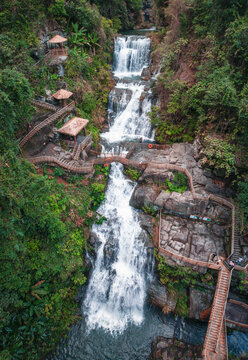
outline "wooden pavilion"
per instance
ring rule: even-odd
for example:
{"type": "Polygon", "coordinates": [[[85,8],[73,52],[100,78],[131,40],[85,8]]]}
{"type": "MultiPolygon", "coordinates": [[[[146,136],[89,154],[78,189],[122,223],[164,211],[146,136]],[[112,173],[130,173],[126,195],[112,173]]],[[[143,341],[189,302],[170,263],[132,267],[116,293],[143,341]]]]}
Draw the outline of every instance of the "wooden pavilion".
{"type": "Polygon", "coordinates": [[[89,121],[88,119],[84,119],[79,117],[74,117],[71,119],[58,130],[59,133],[68,135],[74,137],[74,147],[72,155],[73,160],[78,160],[81,153],[82,153],[84,161],[88,157],[86,152],[88,148],[89,149],[92,143],[92,135],[86,136],[86,133],[85,128],[89,121]],[[78,145],[77,142],[76,137],[80,132],[80,131],[84,129],[84,133],[85,137],[83,141],[78,145]]]}
{"type": "Polygon", "coordinates": [[[67,48],[64,48],[64,45],[66,41],[67,43],[67,38],[65,38],[59,35],[55,35],[53,38],[48,41],[49,48],[49,52],[50,56],[57,57],[66,57],[68,56],[68,52],[67,48]]]}
{"type": "Polygon", "coordinates": [[[89,121],[88,119],[84,119],[79,117],[74,117],[71,119],[66,123],[59,129],[58,130],[59,133],[64,134],[71,136],[75,137],[74,138],[75,145],[77,144],[76,140],[76,136],[78,135],[80,131],[84,129],[84,134],[86,137],[86,133],[85,128],[89,121]]]}
{"type": "Polygon", "coordinates": [[[66,105],[66,100],[72,96],[73,94],[73,93],[64,89],[61,89],[59,90],[51,96],[57,100],[62,100],[62,107],[65,107],[66,105]]]}

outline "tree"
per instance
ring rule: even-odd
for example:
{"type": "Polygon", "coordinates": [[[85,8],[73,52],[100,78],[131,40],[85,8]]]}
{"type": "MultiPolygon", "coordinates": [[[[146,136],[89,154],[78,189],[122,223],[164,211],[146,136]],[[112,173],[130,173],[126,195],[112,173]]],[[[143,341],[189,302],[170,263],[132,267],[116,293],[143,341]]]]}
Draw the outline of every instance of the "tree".
{"type": "Polygon", "coordinates": [[[8,68],[0,71],[0,86],[1,90],[0,95],[0,134],[1,132],[0,141],[0,150],[4,151],[10,142],[14,140],[14,135],[23,128],[24,124],[26,124],[30,119],[34,111],[34,109],[30,102],[33,96],[33,92],[27,79],[20,73],[15,70],[8,68]]]}

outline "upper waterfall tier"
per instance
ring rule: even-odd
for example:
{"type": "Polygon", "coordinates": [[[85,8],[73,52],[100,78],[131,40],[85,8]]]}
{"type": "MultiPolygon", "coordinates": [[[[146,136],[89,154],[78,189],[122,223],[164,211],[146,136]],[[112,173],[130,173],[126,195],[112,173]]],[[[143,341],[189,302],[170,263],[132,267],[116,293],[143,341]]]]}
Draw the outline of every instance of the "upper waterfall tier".
{"type": "Polygon", "coordinates": [[[115,77],[121,78],[133,76],[140,76],[142,72],[143,68],[149,66],[150,43],[150,39],[146,37],[128,36],[124,37],[120,37],[116,38],[115,42],[114,57],[114,65],[113,67],[115,77]]]}

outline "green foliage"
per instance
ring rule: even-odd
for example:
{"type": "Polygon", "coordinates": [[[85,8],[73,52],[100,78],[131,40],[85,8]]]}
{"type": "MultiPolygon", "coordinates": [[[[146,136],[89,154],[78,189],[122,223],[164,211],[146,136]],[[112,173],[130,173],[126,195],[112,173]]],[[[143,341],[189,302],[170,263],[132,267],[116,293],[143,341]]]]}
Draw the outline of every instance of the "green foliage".
{"type": "Polygon", "coordinates": [[[188,267],[176,265],[172,267],[167,264],[165,258],[159,254],[155,254],[157,262],[157,268],[159,272],[160,281],[177,300],[175,312],[180,316],[187,317],[189,313],[188,302],[188,298],[184,291],[190,286],[198,286],[198,284],[205,283],[212,285],[212,275],[208,272],[203,275],[195,271],[188,267]]]}
{"type": "Polygon", "coordinates": [[[237,173],[236,165],[235,160],[235,154],[236,150],[234,146],[233,146],[221,139],[213,137],[207,136],[204,140],[204,146],[205,144],[204,152],[205,156],[202,160],[203,164],[211,167],[217,172],[219,171],[224,174],[225,177],[229,177],[229,176],[237,173]]]}
{"type": "Polygon", "coordinates": [[[166,262],[166,259],[162,256],[156,253],[157,267],[159,272],[160,278],[161,283],[167,287],[169,291],[174,291],[175,289],[179,290],[183,290],[189,286],[195,286],[199,283],[207,283],[212,284],[213,277],[208,272],[203,275],[197,272],[186,266],[181,266],[177,265],[173,266],[169,266],[166,262]]]}
{"type": "Polygon", "coordinates": [[[175,313],[182,317],[186,317],[186,319],[189,315],[189,312],[188,299],[187,295],[183,294],[179,294],[175,310],[175,313]]]}
{"type": "Polygon", "coordinates": [[[89,59],[89,57],[86,52],[80,50],[78,51],[75,47],[74,49],[69,51],[70,56],[67,63],[65,67],[66,71],[66,76],[69,78],[74,78],[78,76],[82,75],[87,78],[90,70],[89,71],[90,67],[87,60],[89,59]]]}
{"type": "Polygon", "coordinates": [[[150,216],[155,216],[157,215],[157,211],[149,206],[149,205],[146,204],[143,208],[142,206],[142,210],[147,214],[152,215],[150,216]]]}
{"type": "Polygon", "coordinates": [[[182,14],[179,9],[174,9],[180,20],[180,28],[175,29],[174,17],[175,13],[171,14],[172,10],[170,4],[157,1],[155,3],[155,18],[159,27],[163,23],[163,28],[158,39],[154,52],[154,56],[161,59],[161,72],[155,87],[155,92],[159,97],[159,108],[152,120],[156,127],[156,140],[162,143],[180,141],[192,141],[196,135],[206,131],[219,134],[223,134],[242,147],[242,151],[246,152],[247,138],[247,105],[246,100],[247,96],[246,85],[248,81],[247,62],[247,14],[248,8],[245,0],[239,2],[231,1],[194,0],[185,3],[186,7],[182,14]]]}
{"type": "Polygon", "coordinates": [[[20,73],[16,71],[9,68],[5,68],[7,69],[0,71],[0,86],[1,90],[0,95],[0,150],[3,151],[9,146],[7,144],[14,140],[14,135],[22,129],[24,124],[29,121],[34,111],[33,107],[30,105],[29,101],[32,99],[33,95],[30,85],[26,78],[20,73]]]}
{"type": "Polygon", "coordinates": [[[241,271],[243,272],[239,272],[239,280],[238,289],[245,294],[247,294],[248,288],[248,278],[247,273],[244,272],[246,271],[241,271]]]}
{"type": "Polygon", "coordinates": [[[105,184],[97,183],[92,183],[91,186],[92,205],[93,210],[96,210],[104,200],[105,198],[105,194],[104,192],[105,188],[105,184]]]}
{"type": "Polygon", "coordinates": [[[125,168],[125,174],[134,181],[137,181],[140,176],[140,174],[137,170],[132,168],[128,166],[128,167],[125,168]]]}
{"type": "Polygon", "coordinates": [[[142,0],[126,0],[128,1],[120,0],[121,1],[115,0],[92,0],[98,7],[102,15],[107,18],[110,18],[117,27],[119,27],[121,23],[123,29],[127,29],[132,27],[135,23],[134,22],[137,18],[142,7],[142,0]],[[131,13],[134,15],[132,20],[129,14],[131,13]]]}
{"type": "Polygon", "coordinates": [[[103,175],[105,175],[105,179],[107,179],[109,175],[110,171],[110,166],[100,165],[95,165],[95,175],[105,174],[103,175]]]}
{"type": "Polygon", "coordinates": [[[241,208],[244,210],[244,214],[246,218],[247,221],[248,219],[248,180],[244,180],[246,181],[240,181],[238,184],[238,200],[240,208],[241,208]]]}
{"type": "Polygon", "coordinates": [[[51,4],[48,9],[48,13],[53,17],[57,19],[57,20],[60,19],[60,20],[67,16],[67,14],[65,8],[65,0],[55,0],[54,3],[51,4]]]}
{"type": "Polygon", "coordinates": [[[190,285],[194,285],[196,284],[198,279],[199,279],[199,273],[194,271],[190,268],[185,266],[183,267],[177,265],[172,267],[168,265],[167,264],[165,258],[157,254],[156,258],[158,262],[158,270],[160,275],[160,279],[161,283],[167,287],[171,292],[175,289],[181,290],[190,285]]]}
{"type": "MultiPolygon", "coordinates": [[[[85,282],[83,254],[86,246],[85,236],[86,226],[78,227],[76,217],[86,217],[92,202],[89,189],[78,182],[66,188],[58,183],[54,177],[36,175],[32,166],[27,161],[18,159],[14,153],[9,151],[0,160],[0,204],[0,228],[1,250],[0,260],[1,266],[0,280],[1,284],[0,310],[2,322],[0,329],[2,344],[7,354],[12,358],[38,359],[45,353],[51,350],[62,335],[67,333],[75,317],[76,304],[72,301],[79,286],[85,282]]],[[[53,175],[62,175],[56,168],[53,175]]]]}
{"type": "Polygon", "coordinates": [[[167,191],[171,192],[175,191],[176,192],[182,193],[186,191],[188,186],[188,180],[187,176],[180,172],[175,172],[174,175],[174,177],[172,181],[169,181],[167,178],[165,182],[167,190],[167,191]]]}

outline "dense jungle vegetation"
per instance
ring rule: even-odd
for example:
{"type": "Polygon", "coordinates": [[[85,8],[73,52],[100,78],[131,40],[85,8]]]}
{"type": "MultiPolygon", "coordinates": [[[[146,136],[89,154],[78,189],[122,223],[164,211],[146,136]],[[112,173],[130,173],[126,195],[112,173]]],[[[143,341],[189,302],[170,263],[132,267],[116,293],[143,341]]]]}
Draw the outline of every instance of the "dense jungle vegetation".
{"type": "MultiPolygon", "coordinates": [[[[110,70],[113,48],[113,38],[118,31],[132,28],[137,24],[142,6],[142,0],[2,0],[0,4],[0,240],[1,244],[0,263],[0,318],[0,360],[19,359],[33,360],[42,358],[51,351],[77,318],[76,313],[77,304],[74,299],[79,287],[86,281],[87,265],[85,258],[89,228],[93,221],[100,221],[95,210],[104,197],[103,193],[109,169],[98,167],[92,180],[64,173],[61,169],[45,167],[38,173],[34,167],[21,156],[17,141],[26,131],[35,111],[30,101],[36,95],[46,95],[46,89],[54,92],[63,86],[74,93],[77,114],[90,119],[88,130],[92,132],[96,143],[104,120],[108,93],[112,85],[110,70]],[[58,31],[68,38],[69,55],[63,79],[58,75],[57,68],[43,62],[45,41],[58,31]]],[[[191,141],[198,135],[204,145],[204,162],[228,180],[238,192],[238,200],[248,219],[248,187],[247,164],[248,126],[248,7],[246,0],[154,0],[153,5],[154,20],[158,30],[153,37],[153,65],[158,65],[161,60],[160,74],[154,90],[160,101],[150,114],[153,124],[157,127],[156,138],[159,143],[191,141]]],[[[165,284],[170,270],[162,266],[161,271],[165,284]]],[[[185,311],[183,300],[180,306],[182,315],[185,311]]]]}
{"type": "Polygon", "coordinates": [[[109,65],[112,59],[113,37],[120,28],[128,28],[133,25],[141,6],[141,0],[115,1],[57,0],[53,1],[29,0],[2,0],[0,6],[0,162],[0,239],[1,243],[0,304],[1,323],[0,328],[0,359],[39,359],[53,349],[63,335],[67,334],[69,328],[77,318],[76,313],[77,304],[74,299],[79,287],[86,281],[87,267],[84,257],[86,249],[90,250],[86,240],[88,236],[89,228],[93,221],[101,221],[95,211],[104,197],[104,190],[109,169],[98,167],[93,179],[87,180],[80,176],[67,175],[59,168],[52,169],[44,168],[41,174],[19,154],[18,140],[24,132],[36,111],[29,101],[36,95],[45,95],[47,89],[54,92],[66,84],[68,90],[73,91],[77,113],[90,119],[89,129],[93,134],[96,141],[105,115],[108,92],[112,85],[109,65]],[[69,56],[63,80],[57,74],[57,68],[42,61],[44,53],[42,39],[46,40],[55,33],[59,32],[68,38],[69,56]]]}
{"type": "Polygon", "coordinates": [[[248,5],[246,0],[172,0],[166,1],[154,0],[154,17],[158,31],[153,37],[153,63],[161,63],[160,74],[154,90],[159,99],[159,106],[154,107],[150,116],[153,124],[157,125],[156,134],[156,140],[161,143],[191,141],[198,135],[204,147],[202,159],[203,164],[213,169],[216,175],[227,180],[238,192],[238,201],[248,218],[248,192],[247,167],[248,153],[248,54],[247,50],[248,32],[248,5]]]}

